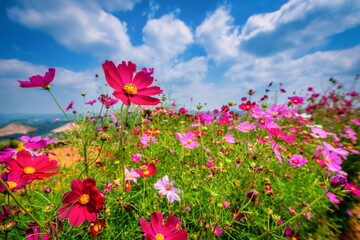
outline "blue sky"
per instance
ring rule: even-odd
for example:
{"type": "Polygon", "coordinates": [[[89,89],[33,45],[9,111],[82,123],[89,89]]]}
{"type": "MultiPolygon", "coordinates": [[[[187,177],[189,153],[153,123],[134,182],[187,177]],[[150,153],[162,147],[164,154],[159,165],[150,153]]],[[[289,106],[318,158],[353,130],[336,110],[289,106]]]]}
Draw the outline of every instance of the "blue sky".
{"type": "Polygon", "coordinates": [[[74,99],[77,111],[83,112],[83,100],[80,94],[86,92],[86,100],[96,99],[100,91],[94,74],[99,74],[101,84],[105,83],[101,64],[107,59],[119,64],[122,60],[135,62],[140,67],[155,67],[154,75],[161,87],[180,104],[190,105],[190,97],[194,98],[193,106],[198,103],[207,103],[207,110],[219,107],[231,100],[238,103],[250,88],[255,90],[257,99],[261,98],[267,85],[273,80],[277,88],[281,82],[287,92],[281,99],[286,99],[294,90],[298,94],[304,94],[304,90],[310,85],[319,91],[327,89],[329,77],[333,77],[350,86],[356,74],[360,74],[360,0],[292,0],[288,1],[276,0],[269,1],[251,0],[206,1],[144,0],[10,0],[5,0],[0,3],[0,30],[2,34],[0,41],[0,96],[1,104],[0,113],[58,113],[59,111],[47,92],[41,89],[20,89],[17,80],[26,80],[33,75],[44,75],[49,67],[56,67],[56,74],[52,86],[52,91],[64,108],[74,99]]]}

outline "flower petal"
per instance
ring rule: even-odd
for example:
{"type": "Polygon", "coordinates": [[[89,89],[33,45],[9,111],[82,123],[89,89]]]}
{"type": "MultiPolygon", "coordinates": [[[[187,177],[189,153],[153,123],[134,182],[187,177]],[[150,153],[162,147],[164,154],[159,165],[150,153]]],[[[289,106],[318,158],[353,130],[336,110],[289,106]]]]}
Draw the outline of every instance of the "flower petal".
{"type": "Polygon", "coordinates": [[[150,217],[152,229],[153,229],[155,234],[160,233],[162,232],[163,218],[162,213],[160,212],[154,212],[150,217]]]}

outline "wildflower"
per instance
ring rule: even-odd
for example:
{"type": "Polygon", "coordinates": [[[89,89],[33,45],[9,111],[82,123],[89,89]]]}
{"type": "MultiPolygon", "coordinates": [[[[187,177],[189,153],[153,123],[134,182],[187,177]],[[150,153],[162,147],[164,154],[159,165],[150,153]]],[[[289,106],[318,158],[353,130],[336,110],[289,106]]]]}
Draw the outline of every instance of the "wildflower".
{"type": "Polygon", "coordinates": [[[161,190],[159,192],[160,195],[167,195],[167,200],[171,203],[173,203],[175,201],[181,201],[180,197],[176,194],[183,192],[179,189],[175,188],[172,187],[174,183],[174,180],[170,181],[167,175],[166,175],[161,179],[160,179],[154,184],[154,188],[157,190],[161,190]]]}
{"type": "Polygon", "coordinates": [[[125,188],[127,191],[131,191],[133,189],[131,188],[132,186],[130,183],[130,181],[125,181],[125,188]]]}
{"type": "MultiPolygon", "coordinates": [[[[27,176],[21,177],[21,173],[19,172],[14,172],[6,173],[8,172],[3,172],[0,176],[1,179],[6,183],[10,190],[14,191],[17,190],[21,189],[24,186],[30,183],[31,183],[32,178],[31,176],[27,176]]],[[[6,191],[5,186],[4,188],[1,184],[0,187],[0,192],[5,191],[6,191]]]]}
{"type": "Polygon", "coordinates": [[[295,231],[290,228],[291,227],[286,227],[285,230],[285,234],[288,238],[289,239],[293,240],[297,240],[301,239],[299,237],[299,233],[296,233],[295,235],[295,231]]]}
{"type": "Polygon", "coordinates": [[[254,102],[248,101],[245,103],[241,103],[243,104],[239,105],[239,109],[248,111],[249,110],[250,110],[255,107],[256,103],[254,102]]]}
{"type": "MultiPolygon", "coordinates": [[[[47,240],[53,239],[53,237],[55,234],[52,228],[49,227],[49,230],[52,236],[50,236],[46,233],[42,235],[40,227],[37,223],[33,222],[29,222],[27,228],[25,228],[25,234],[28,240],[38,240],[40,236],[40,234],[42,238],[40,239],[47,240]]],[[[61,219],[57,218],[57,219],[52,221],[52,223],[49,222],[49,226],[51,223],[59,234],[63,227],[63,222],[61,219]]]]}
{"type": "Polygon", "coordinates": [[[24,142],[19,144],[18,148],[14,149],[14,148],[7,147],[3,147],[3,151],[0,151],[0,158],[10,158],[16,154],[18,152],[22,150],[27,150],[31,155],[36,156],[35,152],[31,151],[43,148],[49,144],[53,142],[47,137],[43,139],[39,136],[31,138],[27,136],[23,136],[18,139],[24,142]]]}
{"type": "Polygon", "coordinates": [[[287,161],[291,162],[289,163],[295,167],[300,167],[302,165],[307,163],[309,161],[305,158],[304,158],[300,155],[294,154],[294,156],[290,159],[287,161]]]}
{"type": "Polygon", "coordinates": [[[223,200],[223,202],[222,200],[223,204],[226,208],[230,208],[230,202],[223,200]]]}
{"type": "Polygon", "coordinates": [[[148,240],[187,240],[188,238],[188,234],[186,229],[185,229],[174,231],[179,223],[179,221],[175,216],[171,215],[169,215],[163,227],[163,217],[161,212],[155,212],[150,217],[152,226],[145,220],[144,219],[140,219],[140,224],[142,228],[145,233],[144,237],[148,240]]]}
{"type": "Polygon", "coordinates": [[[340,165],[342,163],[342,159],[334,152],[330,153],[328,149],[324,149],[323,155],[324,159],[324,163],[328,168],[330,171],[337,172],[341,170],[342,169],[340,165]]]}
{"type": "Polygon", "coordinates": [[[226,135],[225,133],[225,137],[224,137],[226,142],[229,143],[235,143],[235,139],[232,134],[227,133],[226,135]]]}
{"type": "Polygon", "coordinates": [[[194,141],[196,138],[196,134],[192,133],[193,132],[185,133],[181,136],[180,133],[176,132],[175,134],[176,136],[180,141],[183,145],[184,149],[185,148],[193,149],[200,145],[200,143],[196,141],[194,141]]]}
{"type": "Polygon", "coordinates": [[[157,142],[156,141],[156,140],[155,136],[151,136],[151,135],[144,134],[140,141],[141,141],[141,143],[144,147],[148,147],[150,142],[153,143],[157,142]]]}
{"type": "Polygon", "coordinates": [[[94,100],[86,102],[84,103],[87,104],[90,105],[88,104],[92,105],[96,102],[95,98],[94,100]]]}
{"type": "Polygon", "coordinates": [[[73,108],[74,101],[71,101],[69,104],[64,110],[67,111],[73,108]]]}
{"type": "Polygon", "coordinates": [[[353,184],[355,183],[349,182],[346,184],[345,190],[350,190],[353,195],[355,195],[360,196],[360,191],[357,186],[358,185],[353,184]]]}
{"type": "Polygon", "coordinates": [[[57,168],[58,163],[55,159],[50,161],[48,156],[44,155],[40,155],[32,159],[30,153],[24,150],[22,150],[16,154],[16,160],[12,158],[7,159],[7,163],[6,168],[11,172],[20,172],[22,176],[31,176],[32,178],[37,180],[56,175],[59,172],[55,172],[49,173],[49,172],[57,168]]]}
{"type": "Polygon", "coordinates": [[[99,96],[98,99],[106,108],[108,108],[114,105],[119,101],[110,97],[106,94],[105,96],[105,94],[101,94],[100,98],[99,96]]]}
{"type": "Polygon", "coordinates": [[[109,192],[113,191],[112,187],[116,184],[112,184],[108,182],[107,181],[104,185],[105,189],[105,191],[109,192]]]}
{"type": "Polygon", "coordinates": [[[134,181],[135,183],[137,182],[136,178],[141,176],[139,175],[132,167],[130,171],[127,169],[125,169],[126,178],[124,179],[127,181],[134,181]]]}
{"type": "Polygon", "coordinates": [[[289,209],[291,215],[297,215],[298,213],[291,207],[287,208],[289,209]]]}
{"type": "Polygon", "coordinates": [[[120,99],[125,105],[129,106],[131,102],[137,105],[154,105],[158,104],[161,100],[149,96],[154,95],[161,94],[162,90],[157,86],[153,86],[149,87],[153,82],[154,78],[150,75],[153,74],[149,72],[140,71],[136,73],[134,78],[133,64],[128,64],[124,61],[116,68],[115,64],[111,61],[107,61],[102,65],[107,83],[115,90],[113,94],[116,98],[120,99]]]}
{"type": "Polygon", "coordinates": [[[145,164],[140,164],[140,168],[142,169],[138,170],[134,170],[143,177],[148,177],[153,176],[156,172],[156,165],[155,167],[154,163],[149,164],[147,163],[143,163],[145,164]]]}
{"type": "Polygon", "coordinates": [[[221,234],[223,230],[218,226],[220,225],[215,224],[211,226],[211,232],[215,235],[220,235],[221,234]]]}
{"type": "Polygon", "coordinates": [[[247,194],[247,198],[251,200],[251,201],[253,204],[256,200],[258,195],[256,191],[254,190],[250,190],[247,194]]]}
{"type": "Polygon", "coordinates": [[[18,80],[19,84],[20,82],[20,87],[26,88],[37,87],[42,87],[46,90],[49,90],[50,88],[49,84],[53,81],[55,74],[55,68],[50,68],[49,67],[48,72],[45,73],[45,76],[36,75],[29,78],[30,81],[22,81],[18,80]]]}
{"type": "Polygon", "coordinates": [[[51,187],[47,187],[44,189],[44,193],[49,194],[51,191],[51,187]]]}
{"type": "Polygon", "coordinates": [[[337,175],[330,177],[328,181],[331,186],[331,187],[336,188],[341,187],[341,189],[344,189],[346,187],[347,181],[346,177],[345,177],[341,175],[337,175]]]}
{"type": "Polygon", "coordinates": [[[99,219],[101,220],[96,220],[95,222],[90,224],[90,227],[88,233],[90,233],[94,236],[92,237],[97,237],[100,231],[101,232],[103,229],[105,224],[105,220],[103,219],[99,219]]]}
{"type": "Polygon", "coordinates": [[[288,98],[290,99],[290,100],[293,105],[297,106],[302,104],[304,99],[303,97],[293,96],[288,98]]]}
{"type": "Polygon", "coordinates": [[[250,123],[247,121],[240,123],[240,125],[236,128],[240,131],[244,133],[249,132],[253,129],[255,129],[255,123],[248,124],[250,123]]]}
{"type": "Polygon", "coordinates": [[[143,155],[141,154],[132,154],[131,159],[135,162],[139,162],[141,157],[143,157],[143,155]]]}
{"type": "Polygon", "coordinates": [[[179,110],[179,114],[183,115],[187,113],[189,111],[185,109],[187,108],[181,107],[179,110]]]}
{"type": "Polygon", "coordinates": [[[105,197],[101,193],[96,187],[96,182],[93,178],[89,178],[82,181],[78,179],[74,179],[71,183],[71,190],[64,194],[62,201],[65,205],[59,209],[59,214],[62,219],[69,218],[69,224],[72,226],[78,226],[82,224],[85,219],[89,222],[92,222],[96,220],[96,211],[103,207],[105,201],[105,197]]]}
{"type": "Polygon", "coordinates": [[[325,195],[327,195],[329,199],[332,203],[336,203],[339,204],[340,202],[340,200],[335,197],[337,196],[333,193],[329,192],[325,195]]]}

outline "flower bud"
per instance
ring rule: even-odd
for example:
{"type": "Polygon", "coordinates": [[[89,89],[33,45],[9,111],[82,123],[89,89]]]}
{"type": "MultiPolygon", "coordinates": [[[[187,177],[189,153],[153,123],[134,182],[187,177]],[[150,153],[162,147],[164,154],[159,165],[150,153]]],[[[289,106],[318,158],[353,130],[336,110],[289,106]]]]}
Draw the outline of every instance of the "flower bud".
{"type": "Polygon", "coordinates": [[[44,190],[44,194],[45,192],[47,194],[51,192],[51,188],[50,187],[46,187],[44,190]]]}
{"type": "Polygon", "coordinates": [[[329,181],[330,186],[334,188],[339,188],[340,186],[342,190],[345,188],[347,181],[346,177],[341,175],[336,175],[331,177],[330,177],[328,181],[329,181]]]}
{"type": "Polygon", "coordinates": [[[83,92],[82,91],[81,96],[85,96],[86,94],[87,93],[83,92]]]}

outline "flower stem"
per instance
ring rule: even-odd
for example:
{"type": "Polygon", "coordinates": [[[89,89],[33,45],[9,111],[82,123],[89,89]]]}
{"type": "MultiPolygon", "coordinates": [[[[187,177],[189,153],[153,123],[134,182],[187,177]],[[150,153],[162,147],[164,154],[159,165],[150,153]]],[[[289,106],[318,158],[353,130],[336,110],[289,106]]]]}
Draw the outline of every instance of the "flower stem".
{"type": "MultiPolygon", "coordinates": [[[[5,188],[8,193],[14,200],[23,211],[35,221],[37,225],[45,231],[48,235],[49,236],[51,236],[49,231],[47,231],[39,221],[39,220],[32,215],[21,203],[15,196],[11,190],[9,188],[5,182],[0,178],[0,184],[5,188]]],[[[59,239],[58,236],[56,229],[51,225],[50,227],[52,228],[56,236],[56,239],[59,239]]]]}
{"type": "Polygon", "coordinates": [[[296,215],[291,218],[282,224],[274,228],[273,229],[266,232],[259,236],[260,237],[255,238],[255,240],[260,239],[274,231],[284,227],[288,225],[290,225],[288,224],[301,216],[310,208],[316,203],[323,198],[326,194],[327,193],[324,193],[317,198],[304,209],[303,211],[296,215]]]}
{"type": "Polygon", "coordinates": [[[120,120],[121,124],[120,135],[120,143],[117,154],[118,157],[120,153],[120,169],[122,180],[122,186],[125,186],[125,174],[124,157],[123,140],[123,132],[124,128],[123,117],[123,109],[124,103],[122,103],[120,111],[121,118],[120,120]]]}

